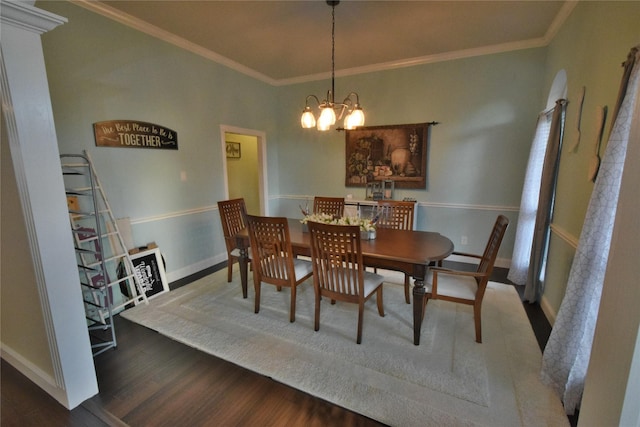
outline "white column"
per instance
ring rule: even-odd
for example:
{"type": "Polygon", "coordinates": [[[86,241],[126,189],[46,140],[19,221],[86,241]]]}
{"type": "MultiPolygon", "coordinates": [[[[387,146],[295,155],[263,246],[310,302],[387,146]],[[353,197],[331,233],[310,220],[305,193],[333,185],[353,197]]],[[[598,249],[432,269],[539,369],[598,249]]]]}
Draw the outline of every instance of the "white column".
{"type": "MultiPolygon", "coordinates": [[[[2,0],[0,7],[1,22],[0,61],[2,92],[2,107],[29,243],[54,371],[54,384],[48,379],[38,378],[38,370],[30,369],[28,356],[12,354],[10,362],[70,410],[97,393],[97,382],[82,300],[60,166],[59,154],[40,35],[64,23],[66,19],[34,7],[28,2],[2,0]]],[[[3,347],[3,359],[7,356],[3,347]]]]}

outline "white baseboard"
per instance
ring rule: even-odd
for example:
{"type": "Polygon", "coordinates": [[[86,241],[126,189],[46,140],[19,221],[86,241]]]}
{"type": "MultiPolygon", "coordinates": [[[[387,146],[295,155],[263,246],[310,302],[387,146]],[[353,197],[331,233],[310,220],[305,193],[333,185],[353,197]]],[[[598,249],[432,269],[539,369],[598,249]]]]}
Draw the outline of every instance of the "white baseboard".
{"type": "Polygon", "coordinates": [[[205,259],[177,270],[172,271],[166,273],[168,283],[170,283],[199,272],[227,260],[226,252],[216,256],[205,259]]]}
{"type": "Polygon", "coordinates": [[[66,408],[70,410],[72,409],[69,404],[66,391],[58,386],[54,378],[35,365],[5,344],[1,343],[0,353],[2,358],[48,394],[50,395],[66,408]]]}

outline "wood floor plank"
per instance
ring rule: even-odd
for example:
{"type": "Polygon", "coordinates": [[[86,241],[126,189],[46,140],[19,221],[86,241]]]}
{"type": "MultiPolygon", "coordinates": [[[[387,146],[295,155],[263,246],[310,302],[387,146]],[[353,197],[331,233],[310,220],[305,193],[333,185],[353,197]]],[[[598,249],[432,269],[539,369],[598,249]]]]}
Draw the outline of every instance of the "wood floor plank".
{"type": "Polygon", "coordinates": [[[35,427],[94,426],[98,427],[109,425],[82,406],[69,411],[4,360],[2,360],[0,370],[1,383],[0,390],[0,424],[4,427],[35,427]]]}

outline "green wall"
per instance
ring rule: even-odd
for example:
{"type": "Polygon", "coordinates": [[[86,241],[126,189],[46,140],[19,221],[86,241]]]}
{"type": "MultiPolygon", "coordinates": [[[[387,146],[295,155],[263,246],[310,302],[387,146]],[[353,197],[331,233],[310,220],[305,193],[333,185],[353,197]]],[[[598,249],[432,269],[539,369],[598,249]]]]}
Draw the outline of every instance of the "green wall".
{"type": "Polygon", "coordinates": [[[116,217],[130,217],[135,245],[156,241],[165,256],[169,280],[174,280],[225,260],[224,245],[216,202],[225,198],[220,125],[261,130],[270,134],[275,132],[274,117],[270,106],[277,89],[249,77],[67,2],[47,1],[36,6],[68,18],[68,23],[43,36],[43,45],[51,92],[56,127],[61,153],[78,153],[88,149],[116,217]],[[179,150],[159,150],[95,147],[92,125],[95,121],[130,119],[154,123],[176,130],[179,150]]]}
{"type": "MultiPolygon", "coordinates": [[[[220,125],[259,130],[267,135],[268,210],[271,215],[299,216],[298,204],[315,195],[347,195],[364,198],[363,188],[344,187],[344,133],[332,131],[324,133],[299,128],[299,119],[307,94],[323,95],[331,82],[323,81],[273,87],[66,2],[40,2],[38,6],[69,18],[69,23],[43,36],[43,43],[61,152],[90,151],[117,217],[130,216],[136,245],[156,240],[166,257],[170,281],[224,260],[224,246],[215,202],[224,198],[220,125]],[[178,131],[179,151],[160,151],[94,147],[91,123],[111,119],[135,119],[159,124],[178,131]],[[185,170],[189,180],[179,179],[185,170]]],[[[583,120],[583,141],[576,153],[562,153],[558,197],[547,283],[551,315],[559,306],[575,243],[580,231],[592,186],[586,179],[586,161],[592,153],[593,125],[589,120],[597,105],[613,105],[617,92],[621,63],[630,47],[640,41],[640,2],[579,2],[549,46],[337,78],[336,85],[337,98],[356,90],[367,115],[367,126],[438,121],[431,134],[426,190],[396,190],[396,198],[411,197],[418,200],[418,229],[438,231],[452,238],[458,250],[481,252],[496,215],[504,213],[513,221],[498,256],[504,264],[510,259],[525,169],[538,112],[544,108],[551,83],[559,68],[567,71],[570,102],[582,85],[587,87],[583,120]],[[468,236],[469,246],[460,245],[462,236],[468,236]]],[[[566,141],[571,139],[574,106],[569,103],[566,141]]]]}
{"type": "MultiPolygon", "coordinates": [[[[498,257],[508,261],[511,254],[524,173],[538,113],[547,97],[543,91],[546,49],[539,48],[463,59],[389,71],[371,73],[337,79],[336,86],[338,98],[350,91],[357,91],[366,114],[366,125],[385,125],[439,121],[439,125],[432,128],[429,152],[427,188],[420,190],[396,189],[396,198],[412,197],[418,201],[417,228],[441,232],[451,238],[458,247],[463,236],[468,236],[469,246],[460,246],[465,251],[482,252],[490,229],[498,214],[503,213],[511,218],[512,223],[498,257]]],[[[361,187],[345,187],[345,134],[333,131],[327,133],[299,128],[299,117],[306,95],[323,93],[329,85],[328,81],[289,86],[281,89],[278,134],[278,147],[281,166],[279,172],[281,201],[279,215],[296,216],[301,198],[320,194],[334,196],[353,194],[354,198],[365,198],[365,189],[361,187]]]]}
{"type": "Polygon", "coordinates": [[[640,42],[640,2],[580,2],[549,46],[545,77],[547,92],[556,73],[561,69],[566,70],[569,100],[563,148],[561,154],[557,195],[545,282],[546,311],[553,315],[559,308],[563,298],[571,265],[593,187],[593,182],[588,180],[588,168],[595,151],[597,109],[607,105],[609,113],[606,123],[606,132],[600,153],[603,154],[611,124],[611,117],[616,100],[622,75],[622,64],[631,48],[640,42]],[[580,142],[576,150],[571,150],[576,134],[576,120],[578,112],[577,97],[583,85],[586,89],[580,127],[580,142]]]}
{"type": "MultiPolygon", "coordinates": [[[[441,123],[432,129],[428,166],[428,188],[421,190],[401,190],[399,195],[414,197],[420,201],[463,204],[519,205],[521,186],[537,114],[541,104],[545,54],[544,49],[529,49],[514,52],[463,59],[389,71],[371,73],[339,79],[336,83],[337,95],[353,90],[358,92],[366,114],[366,125],[374,126],[437,121],[441,123]]],[[[347,191],[364,196],[364,188],[345,189],[344,132],[325,133],[300,128],[298,119],[307,93],[322,94],[330,83],[326,81],[282,88],[279,129],[281,133],[279,148],[286,148],[280,155],[290,166],[280,174],[306,178],[302,180],[281,177],[281,193],[300,194],[309,191],[316,193],[328,187],[341,194],[347,191]]]]}

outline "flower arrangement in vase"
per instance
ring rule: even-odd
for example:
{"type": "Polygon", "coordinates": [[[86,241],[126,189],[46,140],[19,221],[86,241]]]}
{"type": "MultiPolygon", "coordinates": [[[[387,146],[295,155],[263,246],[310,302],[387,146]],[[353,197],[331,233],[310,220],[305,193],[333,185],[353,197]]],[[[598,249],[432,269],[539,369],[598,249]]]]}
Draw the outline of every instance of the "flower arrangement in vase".
{"type": "MultiPolygon", "coordinates": [[[[332,215],[321,213],[316,214],[311,214],[307,215],[300,221],[304,226],[309,222],[317,222],[336,225],[356,225],[360,227],[361,235],[361,240],[373,240],[376,236],[376,232],[375,219],[367,219],[359,217],[345,216],[336,218],[332,215]]],[[[304,229],[302,230],[306,231],[308,230],[304,229]]]]}

